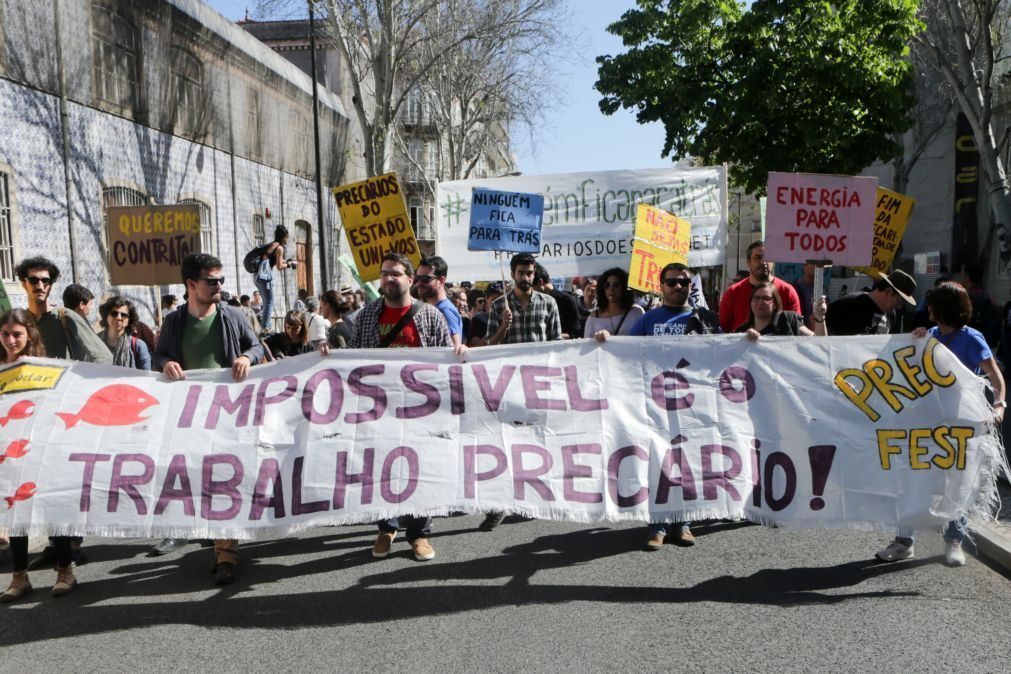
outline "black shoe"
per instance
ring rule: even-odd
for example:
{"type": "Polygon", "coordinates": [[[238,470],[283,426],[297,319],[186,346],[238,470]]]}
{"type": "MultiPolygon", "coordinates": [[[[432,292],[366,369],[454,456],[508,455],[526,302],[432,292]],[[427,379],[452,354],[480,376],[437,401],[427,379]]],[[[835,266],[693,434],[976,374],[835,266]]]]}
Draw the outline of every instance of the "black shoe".
{"type": "Polygon", "coordinates": [[[480,531],[489,532],[498,527],[504,520],[506,514],[503,510],[498,512],[489,512],[485,518],[479,526],[480,531]]]}
{"type": "Polygon", "coordinates": [[[237,577],[237,569],[235,564],[230,562],[221,562],[216,565],[215,574],[215,583],[219,586],[224,586],[234,583],[237,577]]]}
{"type": "Polygon", "coordinates": [[[57,557],[55,548],[48,544],[45,548],[28,566],[29,571],[39,570],[52,568],[54,570],[57,566],[57,557]]]}
{"type": "Polygon", "coordinates": [[[188,539],[178,538],[166,538],[161,541],[149,552],[149,556],[155,557],[165,555],[178,550],[183,547],[188,543],[188,539]]]}

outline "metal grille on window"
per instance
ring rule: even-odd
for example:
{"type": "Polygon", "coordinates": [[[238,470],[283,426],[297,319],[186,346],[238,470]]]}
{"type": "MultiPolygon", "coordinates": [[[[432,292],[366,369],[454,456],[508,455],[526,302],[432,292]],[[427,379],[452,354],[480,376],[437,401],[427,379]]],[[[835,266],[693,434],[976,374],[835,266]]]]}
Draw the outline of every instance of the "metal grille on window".
{"type": "Polygon", "coordinates": [[[107,257],[109,248],[108,233],[107,208],[123,206],[147,206],[148,200],[145,194],[135,189],[118,186],[103,188],[102,197],[102,227],[101,234],[103,247],[107,257]]]}
{"type": "Polygon", "coordinates": [[[134,28],[126,19],[111,9],[94,3],[92,7],[93,29],[93,52],[95,93],[98,98],[123,108],[132,109],[135,104],[135,94],[137,90],[137,70],[134,28]]]}
{"type": "Polygon", "coordinates": [[[192,54],[178,47],[173,47],[171,51],[171,62],[176,105],[175,109],[176,123],[184,133],[195,134],[199,131],[203,94],[201,64],[192,54]]]}
{"type": "Polygon", "coordinates": [[[264,218],[261,214],[254,214],[252,221],[253,237],[255,246],[262,246],[266,241],[266,236],[264,218]]]}
{"type": "Polygon", "coordinates": [[[10,197],[9,178],[6,173],[0,173],[0,279],[4,282],[12,282],[16,281],[14,272],[15,258],[13,235],[13,215],[10,197]]]}
{"type": "Polygon", "coordinates": [[[213,255],[217,255],[215,231],[210,207],[205,203],[197,199],[188,198],[180,200],[178,203],[183,204],[192,204],[197,205],[199,209],[199,213],[201,237],[201,252],[213,255]]]}

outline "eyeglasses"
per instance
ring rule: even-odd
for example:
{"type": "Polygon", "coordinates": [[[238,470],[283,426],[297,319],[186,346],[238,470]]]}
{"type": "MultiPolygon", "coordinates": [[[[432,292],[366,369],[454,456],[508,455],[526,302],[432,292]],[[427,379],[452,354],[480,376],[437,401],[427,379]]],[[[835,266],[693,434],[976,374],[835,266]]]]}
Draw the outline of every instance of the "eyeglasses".
{"type": "Polygon", "coordinates": [[[438,277],[426,274],[419,274],[414,277],[414,283],[430,283],[438,277]]]}
{"type": "Polygon", "coordinates": [[[113,318],[120,318],[128,320],[130,316],[128,312],[110,311],[109,316],[113,318]]]}
{"type": "Polygon", "coordinates": [[[774,298],[771,296],[760,296],[754,295],[751,299],[752,302],[768,303],[770,304],[774,303],[774,298]]]}
{"type": "Polygon", "coordinates": [[[663,279],[663,284],[667,286],[672,288],[676,285],[682,287],[689,287],[693,281],[689,278],[676,278],[671,277],[663,279]]]}
{"type": "Polygon", "coordinates": [[[608,289],[620,289],[625,287],[625,284],[619,281],[612,281],[605,284],[604,283],[604,287],[608,289]]]}
{"type": "Polygon", "coordinates": [[[204,277],[197,279],[206,283],[210,286],[214,286],[219,287],[225,284],[225,277],[204,277]]]}
{"type": "Polygon", "coordinates": [[[405,276],[405,272],[395,271],[381,270],[380,275],[386,278],[399,278],[405,276]]]}
{"type": "Polygon", "coordinates": [[[40,284],[44,287],[49,287],[52,283],[52,279],[49,277],[45,277],[29,276],[25,279],[29,284],[31,286],[40,285],[40,284]]]}

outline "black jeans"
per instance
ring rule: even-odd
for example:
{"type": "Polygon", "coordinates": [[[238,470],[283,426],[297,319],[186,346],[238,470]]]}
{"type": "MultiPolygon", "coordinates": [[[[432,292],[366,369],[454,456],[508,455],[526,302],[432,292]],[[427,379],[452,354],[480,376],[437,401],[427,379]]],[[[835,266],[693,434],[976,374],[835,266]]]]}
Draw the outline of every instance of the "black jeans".
{"type": "MultiPolygon", "coordinates": [[[[10,545],[14,572],[25,571],[28,566],[28,536],[12,536],[10,540],[10,545]]],[[[72,562],[71,537],[50,537],[50,543],[55,550],[59,567],[69,567],[72,562]]]]}

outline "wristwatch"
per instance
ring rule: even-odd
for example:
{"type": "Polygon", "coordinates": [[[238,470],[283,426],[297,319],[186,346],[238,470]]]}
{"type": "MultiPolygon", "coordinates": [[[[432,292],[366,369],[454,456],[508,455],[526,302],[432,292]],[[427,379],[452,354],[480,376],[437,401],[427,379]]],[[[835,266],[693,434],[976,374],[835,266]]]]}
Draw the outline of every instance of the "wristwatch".
{"type": "Polygon", "coordinates": [[[996,408],[1000,407],[1002,408],[1006,408],[1008,403],[1004,400],[998,400],[993,403],[993,407],[996,408]]]}

